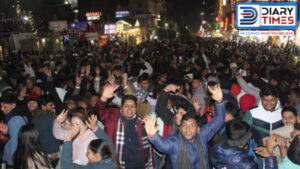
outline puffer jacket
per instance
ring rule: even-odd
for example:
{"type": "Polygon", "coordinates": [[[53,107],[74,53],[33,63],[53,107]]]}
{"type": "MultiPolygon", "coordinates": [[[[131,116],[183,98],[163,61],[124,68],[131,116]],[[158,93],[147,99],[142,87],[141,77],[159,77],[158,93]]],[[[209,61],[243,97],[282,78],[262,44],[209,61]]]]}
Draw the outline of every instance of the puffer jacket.
{"type": "MultiPolygon", "coordinates": [[[[227,168],[225,169],[257,169],[259,168],[257,164],[255,162],[253,156],[249,156],[247,151],[241,150],[242,149],[230,148],[226,149],[220,144],[218,144],[214,149],[211,160],[213,165],[216,169],[221,169],[225,167],[227,168]]],[[[274,157],[266,157],[264,163],[265,161],[265,169],[276,169],[278,168],[276,158],[274,157]]]]}

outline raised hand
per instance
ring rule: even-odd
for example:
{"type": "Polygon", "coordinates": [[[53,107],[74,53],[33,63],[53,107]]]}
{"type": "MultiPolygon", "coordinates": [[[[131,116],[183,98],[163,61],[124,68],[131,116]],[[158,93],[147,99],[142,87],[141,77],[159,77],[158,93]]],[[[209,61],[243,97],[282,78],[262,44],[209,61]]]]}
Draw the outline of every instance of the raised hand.
{"type": "Polygon", "coordinates": [[[25,86],[21,88],[19,96],[23,98],[27,96],[26,91],[27,91],[27,87],[25,86]]]}
{"type": "Polygon", "coordinates": [[[86,68],[86,73],[85,71],[86,75],[86,76],[90,76],[89,75],[91,71],[91,65],[87,65],[86,68]]]}
{"type": "Polygon", "coordinates": [[[281,147],[286,147],[287,145],[285,138],[279,135],[278,134],[277,140],[278,138],[278,146],[281,147]]]}
{"type": "Polygon", "coordinates": [[[275,147],[279,144],[279,137],[281,137],[275,134],[271,134],[273,135],[270,135],[268,140],[267,141],[267,146],[268,150],[272,152],[275,147]]]}
{"type": "Polygon", "coordinates": [[[88,127],[93,131],[95,131],[98,127],[97,122],[98,120],[96,115],[92,115],[87,119],[89,120],[85,122],[88,127]]]}
{"type": "Polygon", "coordinates": [[[122,83],[124,87],[127,86],[128,78],[128,77],[127,73],[123,73],[122,78],[122,83]]]}
{"type": "Polygon", "coordinates": [[[118,89],[119,85],[114,84],[116,85],[107,84],[109,85],[104,86],[104,88],[103,92],[101,96],[101,100],[105,102],[109,99],[113,97],[114,96],[114,92],[118,89]]]}
{"type": "Polygon", "coordinates": [[[80,130],[79,126],[73,125],[75,126],[72,126],[71,132],[65,139],[65,141],[71,141],[79,134],[80,130]]]}
{"type": "Polygon", "coordinates": [[[223,93],[219,84],[218,84],[214,86],[208,86],[209,91],[212,95],[212,97],[211,95],[212,99],[219,103],[221,103],[223,99],[223,93]]]}
{"type": "Polygon", "coordinates": [[[8,127],[2,120],[0,123],[0,132],[4,133],[2,134],[7,134],[8,132],[8,127]]]}
{"type": "Polygon", "coordinates": [[[171,91],[175,93],[177,89],[178,90],[180,87],[173,84],[170,84],[168,85],[164,88],[165,93],[166,92],[171,92],[171,91]]]}
{"type": "Polygon", "coordinates": [[[159,127],[160,126],[156,125],[156,116],[155,114],[153,118],[152,118],[149,116],[145,117],[143,120],[143,121],[145,124],[145,129],[148,136],[148,137],[153,138],[155,137],[155,135],[159,129],[159,127]]]}
{"type": "Polygon", "coordinates": [[[82,77],[80,75],[76,75],[76,86],[80,86],[82,81],[82,77]]]}
{"type": "Polygon", "coordinates": [[[62,123],[66,120],[68,112],[68,110],[64,109],[63,109],[60,114],[56,117],[56,122],[58,123],[62,123]]]}

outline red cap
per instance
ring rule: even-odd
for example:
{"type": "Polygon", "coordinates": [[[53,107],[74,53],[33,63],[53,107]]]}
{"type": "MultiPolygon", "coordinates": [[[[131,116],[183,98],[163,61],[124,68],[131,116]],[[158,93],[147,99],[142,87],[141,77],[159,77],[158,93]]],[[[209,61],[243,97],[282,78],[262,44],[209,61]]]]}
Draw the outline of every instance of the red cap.
{"type": "Polygon", "coordinates": [[[38,100],[38,94],[36,92],[32,92],[27,95],[27,100],[38,100]]]}
{"type": "Polygon", "coordinates": [[[256,102],[256,98],[252,95],[248,94],[246,94],[242,96],[239,101],[240,105],[240,107],[243,111],[247,111],[248,110],[254,106],[256,102]]]}
{"type": "Polygon", "coordinates": [[[236,96],[237,95],[241,93],[241,89],[240,86],[235,83],[233,85],[232,83],[231,90],[232,95],[236,96]]]}

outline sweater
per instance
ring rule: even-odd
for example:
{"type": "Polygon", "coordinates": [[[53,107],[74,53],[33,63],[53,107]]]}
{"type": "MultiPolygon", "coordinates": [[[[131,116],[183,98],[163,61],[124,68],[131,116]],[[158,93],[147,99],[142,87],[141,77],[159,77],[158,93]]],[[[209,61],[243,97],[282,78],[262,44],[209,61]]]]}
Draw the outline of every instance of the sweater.
{"type": "Polygon", "coordinates": [[[92,163],[88,162],[87,165],[79,165],[72,162],[72,144],[70,141],[66,141],[65,143],[64,141],[63,147],[61,159],[61,169],[100,169],[98,168],[105,169],[117,169],[117,167],[114,161],[110,158],[104,159],[98,162],[92,163]]]}
{"type": "MultiPolygon", "coordinates": [[[[53,134],[55,137],[56,138],[60,140],[63,140],[70,134],[71,130],[67,130],[62,128],[60,124],[55,121],[54,120],[53,130],[53,134]]],[[[113,144],[111,140],[108,136],[102,129],[98,127],[96,131],[94,131],[94,134],[98,137],[96,138],[102,139],[108,142],[112,151],[115,156],[116,154],[116,152],[114,148],[113,144]]]]}
{"type": "MultiPolygon", "coordinates": [[[[72,146],[73,144],[73,162],[82,165],[86,165],[88,162],[88,160],[86,156],[87,149],[89,144],[92,140],[97,139],[96,135],[90,130],[89,129],[82,135],[78,135],[74,140],[72,146]]],[[[63,140],[68,136],[71,131],[72,130],[67,130],[62,128],[60,124],[56,122],[54,122],[53,129],[53,135],[58,139],[63,140]]]]}
{"type": "Polygon", "coordinates": [[[86,156],[87,150],[89,145],[91,141],[97,139],[96,135],[90,130],[88,128],[82,135],[78,135],[73,142],[73,154],[72,158],[75,164],[76,163],[81,165],[85,165],[88,163],[88,159],[86,156]]]}

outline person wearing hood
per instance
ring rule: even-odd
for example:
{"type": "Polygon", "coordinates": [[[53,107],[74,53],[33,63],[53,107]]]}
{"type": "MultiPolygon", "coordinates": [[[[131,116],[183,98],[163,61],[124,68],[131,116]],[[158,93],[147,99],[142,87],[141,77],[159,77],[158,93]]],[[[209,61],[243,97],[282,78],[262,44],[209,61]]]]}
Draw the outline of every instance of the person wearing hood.
{"type": "Polygon", "coordinates": [[[258,107],[251,109],[247,112],[243,118],[243,120],[247,123],[252,127],[253,137],[255,141],[258,146],[262,146],[263,144],[263,138],[268,136],[269,135],[271,131],[283,126],[281,112],[282,110],[281,105],[279,100],[279,96],[278,92],[275,87],[269,86],[264,90],[262,90],[260,94],[261,96],[261,100],[259,103],[258,107]]]}
{"type": "MultiPolygon", "coordinates": [[[[221,142],[214,147],[212,154],[211,160],[214,168],[219,169],[225,168],[232,169],[257,169],[261,167],[256,163],[253,155],[249,154],[248,150],[250,146],[249,141],[251,138],[252,134],[250,126],[246,123],[239,120],[235,120],[228,125],[224,133],[224,137],[221,142]]],[[[272,157],[272,154],[265,157],[264,162],[265,166],[263,167],[266,169],[277,169],[277,162],[275,157],[272,157]]]]}

